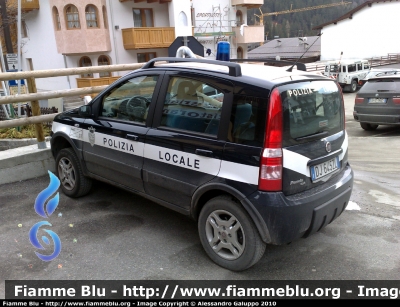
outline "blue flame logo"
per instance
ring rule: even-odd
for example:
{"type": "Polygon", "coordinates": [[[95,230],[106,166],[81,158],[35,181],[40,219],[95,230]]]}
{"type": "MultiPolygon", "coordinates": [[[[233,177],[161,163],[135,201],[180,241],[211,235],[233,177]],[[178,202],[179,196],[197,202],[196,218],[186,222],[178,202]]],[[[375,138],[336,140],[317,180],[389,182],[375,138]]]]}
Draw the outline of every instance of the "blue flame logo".
{"type": "MultiPolygon", "coordinates": [[[[37,214],[42,217],[47,218],[54,212],[58,205],[59,199],[59,192],[53,198],[49,199],[49,197],[57,191],[60,185],[60,181],[52,172],[48,171],[50,178],[50,182],[48,187],[39,193],[35,201],[34,208],[37,214]],[[46,207],[45,204],[47,199],[48,199],[47,203],[46,207]]],[[[50,236],[54,244],[54,252],[50,255],[44,255],[38,252],[35,252],[40,259],[44,261],[50,261],[57,257],[61,251],[61,242],[57,234],[50,230],[43,230],[50,236]]],[[[31,229],[29,233],[29,238],[33,246],[37,248],[42,250],[46,249],[39,241],[37,237],[38,232],[40,227],[44,225],[52,226],[53,225],[46,221],[42,221],[35,224],[31,229]]],[[[47,236],[42,236],[41,239],[46,245],[50,245],[50,242],[47,236]]]]}

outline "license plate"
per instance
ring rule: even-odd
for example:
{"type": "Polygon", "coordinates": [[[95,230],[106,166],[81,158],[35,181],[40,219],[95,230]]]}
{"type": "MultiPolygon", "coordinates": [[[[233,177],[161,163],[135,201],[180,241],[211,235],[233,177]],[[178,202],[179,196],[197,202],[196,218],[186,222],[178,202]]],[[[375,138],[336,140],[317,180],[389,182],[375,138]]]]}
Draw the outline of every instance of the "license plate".
{"type": "Polygon", "coordinates": [[[369,103],[386,103],[387,99],[385,98],[369,98],[369,103]]]}
{"type": "Polygon", "coordinates": [[[321,163],[317,165],[311,166],[311,175],[312,181],[315,181],[329,174],[334,172],[339,169],[340,169],[340,163],[339,158],[338,156],[334,158],[325,162],[321,163]]]}

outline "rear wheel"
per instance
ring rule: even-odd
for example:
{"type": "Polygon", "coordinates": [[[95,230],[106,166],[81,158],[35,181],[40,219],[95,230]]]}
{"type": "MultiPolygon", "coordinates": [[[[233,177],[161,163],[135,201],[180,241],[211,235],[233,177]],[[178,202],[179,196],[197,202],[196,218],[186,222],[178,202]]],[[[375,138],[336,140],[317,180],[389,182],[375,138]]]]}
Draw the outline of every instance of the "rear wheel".
{"type": "Polygon", "coordinates": [[[357,82],[356,80],[352,80],[350,86],[350,92],[356,92],[357,88],[357,82]]]}
{"type": "Polygon", "coordinates": [[[200,214],[198,224],[198,229],[201,242],[207,254],[214,262],[223,267],[233,271],[242,271],[252,266],[259,261],[265,251],[266,245],[262,240],[252,220],[244,209],[237,203],[227,196],[219,196],[208,201],[203,208],[200,214]]]}
{"type": "Polygon", "coordinates": [[[361,122],[360,125],[363,129],[368,131],[372,131],[377,129],[378,125],[377,125],[366,123],[361,122]]]}
{"type": "Polygon", "coordinates": [[[62,191],[68,196],[73,197],[78,197],[82,196],[86,194],[90,191],[92,184],[92,180],[89,178],[84,176],[82,168],[76,155],[72,148],[63,148],[58,154],[56,160],[56,167],[58,178],[60,179],[61,187],[62,191]]]}

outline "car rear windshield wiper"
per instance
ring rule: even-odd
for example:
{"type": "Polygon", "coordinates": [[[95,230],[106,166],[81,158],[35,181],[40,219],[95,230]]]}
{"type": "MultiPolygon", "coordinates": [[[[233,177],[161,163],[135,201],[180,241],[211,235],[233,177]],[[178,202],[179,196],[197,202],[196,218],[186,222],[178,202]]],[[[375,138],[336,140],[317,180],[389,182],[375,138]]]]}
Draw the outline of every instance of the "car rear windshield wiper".
{"type": "Polygon", "coordinates": [[[309,135],[296,138],[295,140],[298,141],[306,139],[315,138],[323,136],[329,133],[327,131],[323,131],[321,132],[317,132],[309,135]]]}

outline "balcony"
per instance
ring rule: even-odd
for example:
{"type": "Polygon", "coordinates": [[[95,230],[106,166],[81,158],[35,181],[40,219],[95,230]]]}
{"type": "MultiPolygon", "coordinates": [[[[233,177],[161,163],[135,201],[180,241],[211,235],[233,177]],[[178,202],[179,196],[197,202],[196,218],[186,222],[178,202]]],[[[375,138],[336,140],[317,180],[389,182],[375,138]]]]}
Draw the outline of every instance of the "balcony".
{"type": "Polygon", "coordinates": [[[125,49],[128,50],[142,49],[157,48],[167,48],[172,44],[175,39],[175,28],[171,27],[138,27],[136,28],[130,28],[122,29],[123,43],[125,49]]]}
{"type": "MultiPolygon", "coordinates": [[[[40,8],[39,1],[40,0],[21,0],[21,11],[26,12],[33,11],[31,10],[36,10],[40,8]]],[[[8,6],[17,7],[18,3],[18,1],[16,0],[8,0],[7,5],[8,6]]]]}
{"type": "MultiPolygon", "coordinates": [[[[121,77],[119,76],[113,76],[115,77],[111,77],[91,78],[76,78],[77,86],[78,88],[91,87],[96,86],[109,85],[113,83],[115,81],[121,77]]],[[[89,95],[93,98],[99,93],[97,93],[89,95]]]]}
{"type": "Polygon", "coordinates": [[[235,33],[236,43],[241,44],[253,43],[260,42],[264,42],[264,26],[262,25],[255,25],[251,26],[244,26],[243,29],[243,37],[240,33],[240,27],[232,27],[232,29],[235,33]]]}
{"type": "Polygon", "coordinates": [[[264,0],[232,0],[232,6],[243,6],[249,8],[257,8],[261,7],[264,3],[264,0]]]}

